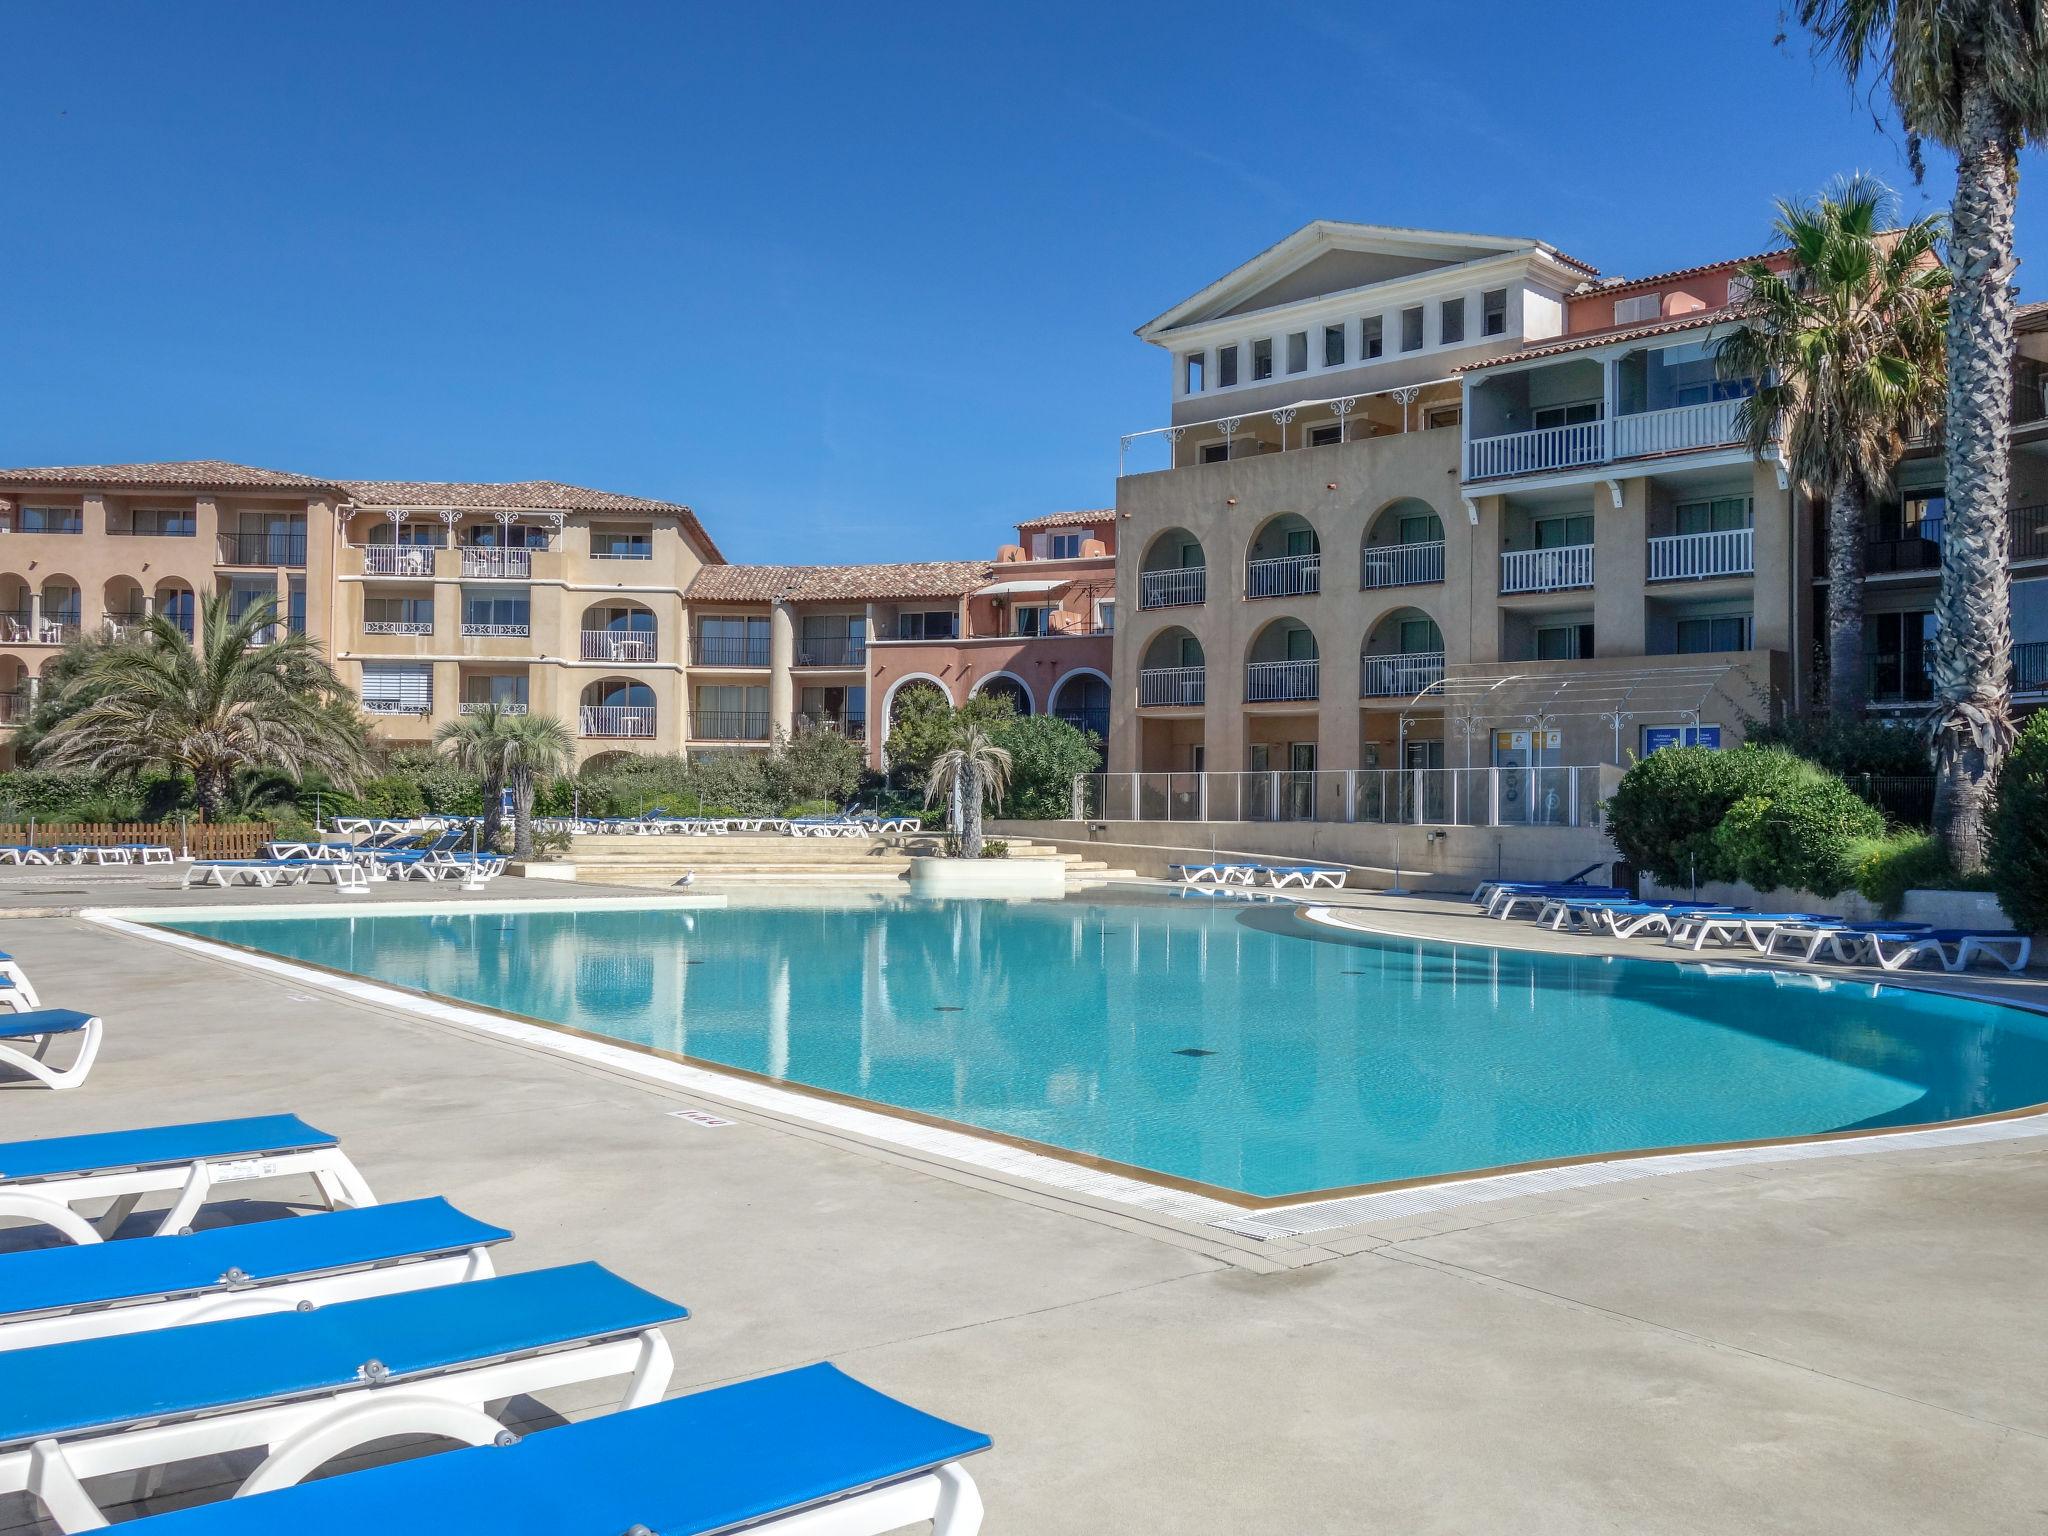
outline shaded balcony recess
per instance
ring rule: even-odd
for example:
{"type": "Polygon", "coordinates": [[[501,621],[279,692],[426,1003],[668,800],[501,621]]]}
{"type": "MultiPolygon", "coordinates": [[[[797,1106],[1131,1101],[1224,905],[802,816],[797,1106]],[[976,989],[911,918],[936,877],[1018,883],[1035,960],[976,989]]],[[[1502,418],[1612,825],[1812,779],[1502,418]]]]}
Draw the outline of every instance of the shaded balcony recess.
{"type": "Polygon", "coordinates": [[[1200,706],[1204,704],[1206,667],[1202,666],[1140,669],[1138,688],[1138,703],[1140,707],[1171,707],[1200,706]]]}
{"type": "Polygon", "coordinates": [[[699,635],[693,650],[692,664],[703,666],[765,668],[769,666],[769,645],[766,639],[756,640],[744,637],[707,637],[699,635]]]}
{"type": "Polygon", "coordinates": [[[1444,651],[1368,655],[1361,659],[1361,698],[1411,697],[1444,678],[1446,658],[1444,651]]]}
{"type": "Polygon", "coordinates": [[[530,578],[532,549],[523,547],[463,546],[460,550],[460,575],[465,578],[526,580],[530,578]]]}
{"type": "Polygon", "coordinates": [[[833,731],[855,741],[864,741],[866,737],[866,720],[864,716],[853,716],[841,714],[807,713],[800,717],[803,722],[813,728],[833,731]]]}
{"type": "Polygon", "coordinates": [[[1248,560],[1246,566],[1246,598],[1319,594],[1321,553],[1248,560]]]}
{"type": "Polygon", "coordinates": [[[655,708],[629,705],[580,705],[579,710],[579,733],[585,737],[651,739],[655,734],[655,708]]]}
{"type": "Polygon", "coordinates": [[[1437,583],[1444,581],[1445,543],[1439,540],[1406,544],[1368,545],[1363,549],[1361,559],[1361,589],[1375,589],[1437,583]]]}
{"type": "Polygon", "coordinates": [[[1642,412],[1617,414],[1592,421],[1466,439],[1465,480],[1470,481],[1557,471],[1640,457],[1735,446],[1743,442],[1738,423],[1741,399],[1728,399],[1642,412]]]}
{"type": "Polygon", "coordinates": [[[864,665],[866,656],[866,639],[846,635],[806,639],[799,635],[796,642],[794,664],[800,667],[858,667],[864,665]]]}
{"type": "Polygon", "coordinates": [[[370,544],[361,547],[365,575],[419,578],[428,578],[434,576],[436,549],[431,546],[399,544],[370,544]]]}
{"type": "Polygon", "coordinates": [[[1315,659],[1247,663],[1246,670],[1246,702],[1309,701],[1319,698],[1319,661],[1315,659]]]}
{"type": "Polygon", "coordinates": [[[703,740],[767,741],[770,734],[769,715],[764,711],[710,711],[697,713],[692,722],[692,738],[703,740]]]}
{"type": "Polygon", "coordinates": [[[1500,589],[1503,595],[1519,593],[1560,591],[1591,587],[1594,583],[1594,545],[1584,544],[1541,549],[1502,552],[1500,589]]]}
{"type": "Polygon", "coordinates": [[[2012,690],[2019,693],[2039,693],[2048,690],[2048,641],[2029,641],[2015,644],[2012,648],[2012,690]]]}
{"type": "Polygon", "coordinates": [[[1694,580],[1753,574],[1753,528],[1742,528],[1649,538],[1648,543],[1648,577],[1649,581],[1694,580]]]}
{"type": "Polygon", "coordinates": [[[303,567],[306,562],[307,536],[302,532],[247,532],[218,534],[217,563],[223,565],[263,567],[303,567]]]}
{"type": "MultiPolygon", "coordinates": [[[[1165,458],[1157,468],[1190,467],[1174,463],[1178,447],[1190,432],[1199,440],[1222,438],[1228,459],[1274,452],[1290,452],[1429,428],[1429,409],[1459,406],[1458,379],[1446,376],[1413,384],[1296,401],[1285,405],[1256,408],[1121,435],[1117,475],[1150,471],[1131,468],[1134,454],[1165,458]]],[[[1228,398],[1229,391],[1217,391],[1218,405],[1228,398]]]]}
{"type": "Polygon", "coordinates": [[[1054,717],[1096,737],[1106,739],[1109,733],[1110,711],[1106,708],[1053,709],[1054,717]]]}
{"type": "Polygon", "coordinates": [[[1195,566],[1140,572],[1140,607],[1146,609],[1198,605],[1205,601],[1206,587],[1206,567],[1195,566]]]}
{"type": "Polygon", "coordinates": [[[649,663],[657,661],[658,649],[657,635],[653,631],[583,630],[580,636],[580,657],[584,660],[649,663]]]}

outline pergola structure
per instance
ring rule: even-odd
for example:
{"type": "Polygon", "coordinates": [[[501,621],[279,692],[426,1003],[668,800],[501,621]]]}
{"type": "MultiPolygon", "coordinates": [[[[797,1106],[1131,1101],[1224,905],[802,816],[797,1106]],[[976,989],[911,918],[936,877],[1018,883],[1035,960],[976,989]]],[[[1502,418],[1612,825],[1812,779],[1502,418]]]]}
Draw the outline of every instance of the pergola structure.
{"type": "MultiPolygon", "coordinates": [[[[1418,691],[1403,708],[1398,724],[1402,751],[1411,719],[1439,717],[1436,710],[1421,713],[1426,702],[1438,702],[1447,729],[1456,729],[1465,743],[1466,767],[1471,767],[1472,739],[1504,726],[1547,732],[1565,719],[1593,719],[1613,729],[1613,763],[1620,766],[1622,727],[1638,719],[1680,719],[1697,731],[1702,711],[1732,673],[1741,675],[1755,698],[1755,684],[1743,666],[1724,664],[1579,671],[1574,673],[1448,674],[1418,691]]],[[[1740,701],[1724,694],[1739,709],[1740,701]]]]}

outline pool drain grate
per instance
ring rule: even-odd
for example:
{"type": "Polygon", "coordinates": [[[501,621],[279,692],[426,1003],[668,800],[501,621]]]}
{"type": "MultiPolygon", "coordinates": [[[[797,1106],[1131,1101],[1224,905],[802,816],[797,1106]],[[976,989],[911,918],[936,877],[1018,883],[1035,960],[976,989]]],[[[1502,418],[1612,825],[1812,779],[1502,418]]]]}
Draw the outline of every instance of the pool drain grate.
{"type": "Polygon", "coordinates": [[[944,1012],[957,1012],[964,1011],[964,1007],[957,1005],[934,1005],[933,1011],[944,1012]]]}
{"type": "Polygon", "coordinates": [[[1176,1049],[1173,1053],[1177,1055],[1188,1057],[1205,1057],[1217,1054],[1214,1050],[1202,1048],[1188,1047],[1176,1049]]]}

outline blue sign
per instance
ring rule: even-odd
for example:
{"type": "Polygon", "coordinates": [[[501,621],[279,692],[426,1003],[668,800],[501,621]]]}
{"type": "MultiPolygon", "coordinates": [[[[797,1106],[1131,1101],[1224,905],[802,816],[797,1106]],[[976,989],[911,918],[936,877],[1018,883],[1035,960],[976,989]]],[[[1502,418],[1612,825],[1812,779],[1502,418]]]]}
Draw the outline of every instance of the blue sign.
{"type": "Polygon", "coordinates": [[[1722,744],[1721,728],[1717,726],[1683,727],[1677,726],[1643,727],[1643,751],[1645,756],[1667,747],[1696,746],[1719,750],[1722,744]]]}

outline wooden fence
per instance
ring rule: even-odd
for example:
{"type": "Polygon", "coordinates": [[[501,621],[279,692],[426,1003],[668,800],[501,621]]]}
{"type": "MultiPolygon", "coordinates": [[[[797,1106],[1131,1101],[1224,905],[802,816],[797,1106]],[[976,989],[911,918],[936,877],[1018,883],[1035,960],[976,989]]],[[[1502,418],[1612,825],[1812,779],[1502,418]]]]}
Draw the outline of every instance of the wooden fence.
{"type": "Polygon", "coordinates": [[[274,836],[274,827],[267,823],[248,823],[209,825],[194,821],[181,827],[179,823],[52,823],[0,824],[0,846],[107,845],[141,843],[170,847],[175,854],[188,851],[197,858],[250,857],[274,836]]]}

